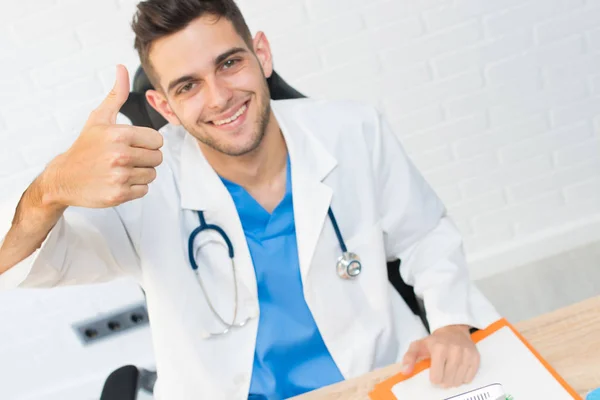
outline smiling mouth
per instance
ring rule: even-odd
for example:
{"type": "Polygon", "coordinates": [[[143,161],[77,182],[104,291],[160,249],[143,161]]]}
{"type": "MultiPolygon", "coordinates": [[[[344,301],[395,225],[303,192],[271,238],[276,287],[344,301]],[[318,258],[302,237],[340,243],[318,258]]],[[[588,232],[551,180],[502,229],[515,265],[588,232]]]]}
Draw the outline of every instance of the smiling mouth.
{"type": "Polygon", "coordinates": [[[226,119],[220,120],[214,120],[210,122],[216,126],[221,126],[225,125],[230,124],[235,121],[243,115],[247,109],[248,106],[246,101],[242,106],[241,106],[235,114],[230,117],[226,119]]]}

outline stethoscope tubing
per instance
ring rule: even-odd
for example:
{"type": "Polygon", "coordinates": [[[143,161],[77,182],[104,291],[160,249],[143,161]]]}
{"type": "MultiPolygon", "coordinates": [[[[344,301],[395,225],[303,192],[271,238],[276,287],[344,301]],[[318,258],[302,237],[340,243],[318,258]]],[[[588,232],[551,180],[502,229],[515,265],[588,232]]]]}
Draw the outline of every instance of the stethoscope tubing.
{"type": "MultiPolygon", "coordinates": [[[[231,329],[245,326],[252,317],[247,317],[243,322],[236,323],[238,308],[238,302],[237,279],[234,258],[234,250],[232,242],[226,233],[220,226],[213,224],[207,224],[203,211],[197,211],[200,225],[191,232],[188,242],[188,255],[191,266],[195,273],[206,301],[211,311],[221,324],[225,327],[223,331],[211,333],[207,332],[208,337],[219,336],[228,333],[231,329]],[[209,298],[201,279],[199,269],[195,259],[194,248],[194,241],[201,232],[212,230],[219,234],[225,242],[227,247],[229,257],[232,265],[234,289],[234,311],[233,318],[231,323],[226,322],[216,310],[209,298]]],[[[347,252],[347,248],[344,240],[331,207],[328,208],[328,215],[333,227],[342,252],[342,256],[338,262],[338,270],[339,264],[344,257],[350,256],[357,257],[347,252]]]]}

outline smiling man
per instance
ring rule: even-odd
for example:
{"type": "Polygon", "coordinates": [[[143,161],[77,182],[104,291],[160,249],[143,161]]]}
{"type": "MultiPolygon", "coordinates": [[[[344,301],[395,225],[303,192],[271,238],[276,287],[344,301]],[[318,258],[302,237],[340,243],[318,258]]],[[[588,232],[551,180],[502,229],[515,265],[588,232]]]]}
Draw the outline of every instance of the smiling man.
{"type": "Polygon", "coordinates": [[[151,129],[115,124],[116,117],[129,92],[128,72],[119,65],[114,89],[89,118],[79,137],[68,151],[56,157],[32,184],[3,209],[16,210],[10,219],[0,220],[4,236],[0,249],[0,287],[48,287],[106,281],[120,276],[132,276],[146,292],[158,373],[156,399],[281,399],[304,393],[394,363],[403,363],[409,373],[419,359],[431,358],[430,381],[436,385],[457,386],[471,381],[479,368],[479,354],[469,335],[470,327],[485,328],[500,316],[469,280],[460,235],[447,216],[443,204],[415,168],[383,118],[373,108],[350,102],[311,100],[271,101],[266,80],[272,73],[272,56],[266,36],[260,31],[253,38],[233,0],[150,0],[140,3],[133,24],[140,61],[157,90],[147,91],[148,102],[170,122],[160,133],[151,129]],[[387,280],[386,260],[402,259],[400,274],[425,303],[431,335],[387,280]]]}

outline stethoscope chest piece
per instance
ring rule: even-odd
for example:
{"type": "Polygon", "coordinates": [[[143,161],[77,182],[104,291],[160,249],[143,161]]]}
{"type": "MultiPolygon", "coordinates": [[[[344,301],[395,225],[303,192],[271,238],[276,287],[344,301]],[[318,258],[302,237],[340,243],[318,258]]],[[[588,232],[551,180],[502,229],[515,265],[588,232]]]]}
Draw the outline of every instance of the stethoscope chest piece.
{"type": "Polygon", "coordinates": [[[338,258],[337,265],[337,272],[339,277],[345,279],[351,279],[356,278],[360,274],[362,269],[362,265],[360,259],[356,254],[349,252],[345,252],[338,258]]]}

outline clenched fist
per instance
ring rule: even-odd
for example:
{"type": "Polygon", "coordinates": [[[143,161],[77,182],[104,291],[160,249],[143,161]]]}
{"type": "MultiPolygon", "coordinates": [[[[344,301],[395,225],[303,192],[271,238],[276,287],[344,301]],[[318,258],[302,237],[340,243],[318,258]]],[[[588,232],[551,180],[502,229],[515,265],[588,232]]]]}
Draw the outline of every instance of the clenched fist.
{"type": "Polygon", "coordinates": [[[129,96],[129,74],[124,66],[118,65],[115,84],[112,90],[98,108],[92,111],[79,137],[67,151],[54,159],[49,165],[46,172],[52,183],[53,190],[46,192],[50,202],[70,206],[77,206],[91,208],[103,208],[115,206],[134,199],[140,198],[147,194],[149,185],[156,177],[155,167],[159,166],[163,159],[160,149],[164,143],[161,134],[154,129],[116,124],[117,114],[129,96]]]}

